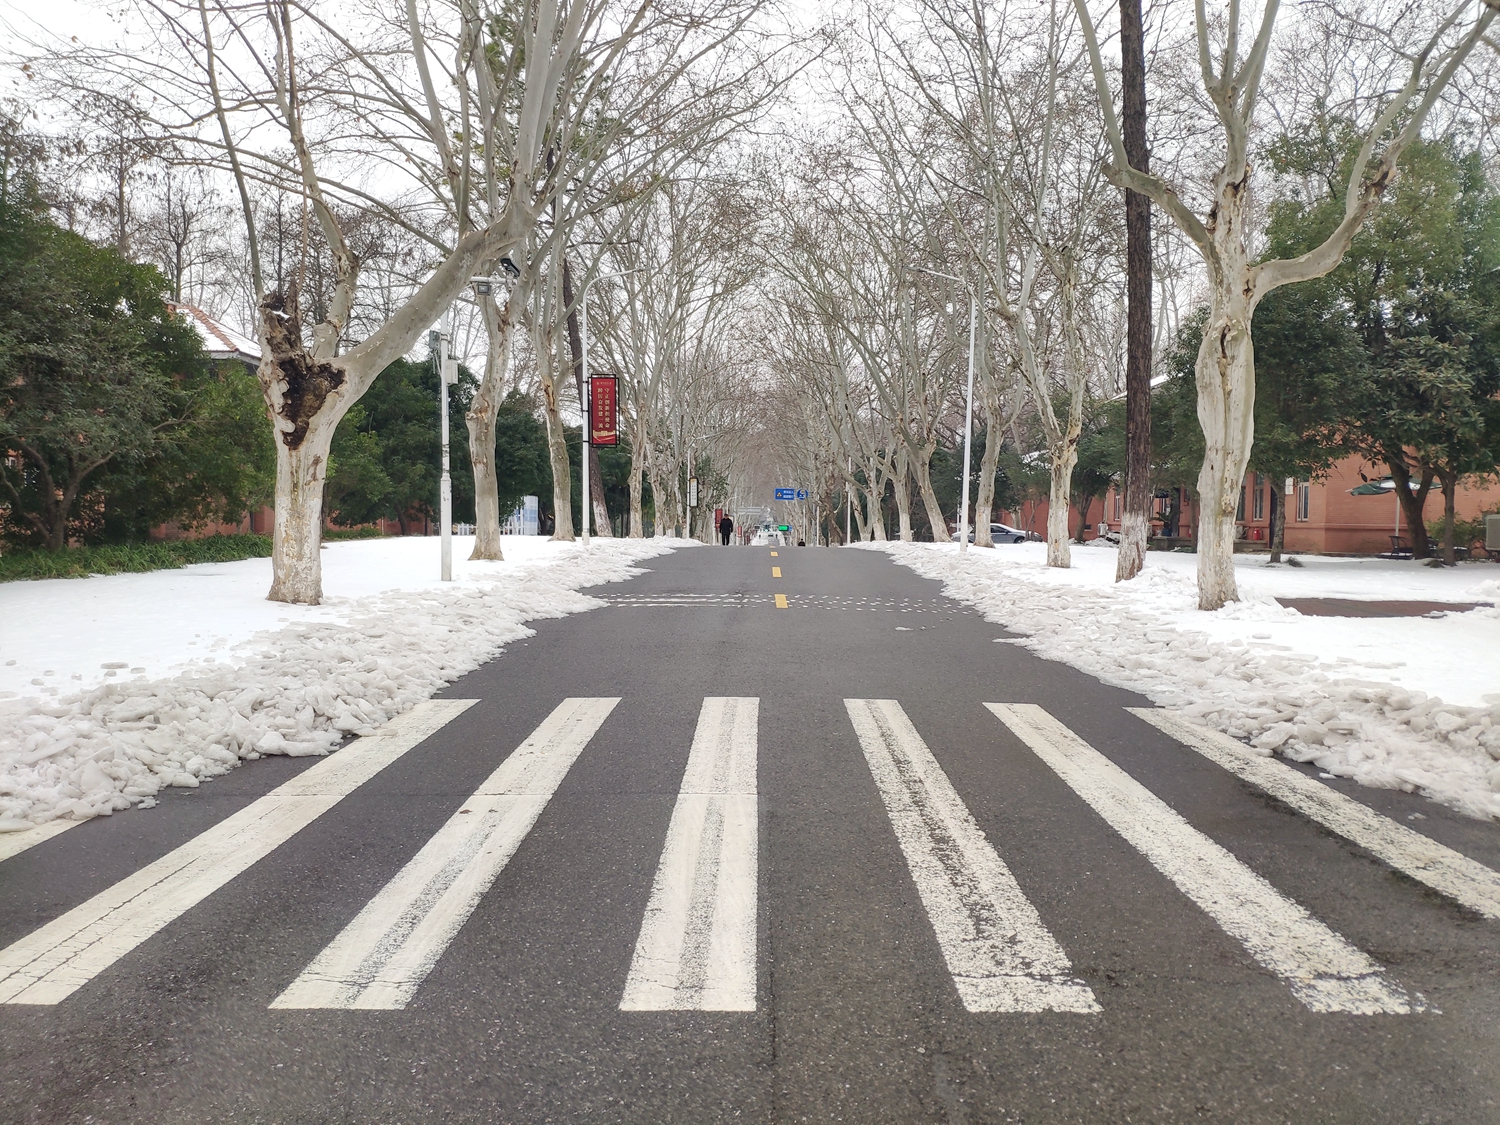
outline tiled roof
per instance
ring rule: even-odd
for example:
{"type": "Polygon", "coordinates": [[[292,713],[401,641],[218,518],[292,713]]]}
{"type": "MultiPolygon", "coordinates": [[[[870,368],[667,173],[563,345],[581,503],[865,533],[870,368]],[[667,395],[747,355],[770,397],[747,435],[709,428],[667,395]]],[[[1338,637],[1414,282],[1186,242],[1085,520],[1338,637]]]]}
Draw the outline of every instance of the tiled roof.
{"type": "Polygon", "coordinates": [[[262,351],[257,341],[232,330],[212,319],[203,310],[191,305],[179,304],[174,306],[177,312],[187,318],[198,333],[208,354],[216,359],[235,359],[253,365],[259,362],[262,351]]]}

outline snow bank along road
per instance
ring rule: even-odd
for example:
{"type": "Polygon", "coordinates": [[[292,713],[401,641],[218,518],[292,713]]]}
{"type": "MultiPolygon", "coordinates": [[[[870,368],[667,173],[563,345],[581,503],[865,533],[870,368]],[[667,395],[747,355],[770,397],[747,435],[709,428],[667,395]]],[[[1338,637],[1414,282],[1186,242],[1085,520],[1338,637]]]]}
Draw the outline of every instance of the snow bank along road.
{"type": "Polygon", "coordinates": [[[0,746],[0,858],[81,820],[152,802],[163,787],[190,787],[263,755],[322,755],[350,734],[366,734],[497,653],[503,644],[532,634],[525,621],[583,610],[599,604],[577,588],[627,578],[631,562],[661,554],[678,540],[604,540],[592,551],[530,537],[506,537],[506,562],[467,562],[472,540],[455,542],[455,583],[439,583],[435,537],[336,543],[326,550],[324,606],[293,606],[265,601],[271,565],[265,558],[134,575],[0,585],[0,688],[0,746]]]}
{"type": "Polygon", "coordinates": [[[877,552],[737,548],[674,552],[646,563],[647,574],[597,591],[605,606],[552,621],[414,708],[325,758],[271,757],[197,788],[168,791],[155,812],[97,818],[0,861],[0,1121],[358,1122],[1500,1121],[1500,840],[1494,827],[1404,792],[1364,788],[1273,757],[1010,643],[1000,628],[877,552]]]}
{"type": "Polygon", "coordinates": [[[1042,544],[1012,545],[960,555],[951,545],[892,543],[877,545],[923,576],[944,580],[944,590],[1022,635],[1021,643],[1044,657],[1062,661],[1251,743],[1256,752],[1290,758],[1373,787],[1415,790],[1476,817],[1500,817],[1500,605],[1500,583],[1491,567],[1470,565],[1434,571],[1418,563],[1360,558],[1310,557],[1301,568],[1267,567],[1262,556],[1235,556],[1243,600],[1210,614],[1197,611],[1193,554],[1152,554],[1137,580],[1116,584],[1114,549],[1075,549],[1072,569],[1046,569],[1042,544]],[[1369,605],[1409,598],[1465,611],[1383,618],[1304,615],[1277,599],[1358,600],[1369,605]]]}

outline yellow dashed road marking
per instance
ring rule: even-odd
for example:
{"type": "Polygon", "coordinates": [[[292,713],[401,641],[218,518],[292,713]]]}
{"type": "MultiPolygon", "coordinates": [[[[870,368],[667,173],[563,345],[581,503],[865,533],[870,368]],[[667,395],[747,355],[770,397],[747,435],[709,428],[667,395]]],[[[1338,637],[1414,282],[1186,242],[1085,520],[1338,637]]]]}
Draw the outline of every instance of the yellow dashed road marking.
{"type": "Polygon", "coordinates": [[[782,577],[781,570],[779,567],[772,567],[772,575],[774,578],[778,578],[782,577]]]}
{"type": "Polygon", "coordinates": [[[777,551],[773,550],[769,552],[772,557],[779,557],[777,551]]]}
{"type": "Polygon", "coordinates": [[[783,609],[788,608],[787,595],[779,593],[774,595],[776,608],[780,608],[783,609]]]}

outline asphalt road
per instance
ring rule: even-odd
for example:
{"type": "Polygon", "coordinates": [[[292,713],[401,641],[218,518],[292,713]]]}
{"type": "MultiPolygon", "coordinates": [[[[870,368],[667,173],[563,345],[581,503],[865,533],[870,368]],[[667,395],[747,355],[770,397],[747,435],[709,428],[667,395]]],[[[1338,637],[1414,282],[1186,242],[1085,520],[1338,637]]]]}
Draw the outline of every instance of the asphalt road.
{"type": "MultiPolygon", "coordinates": [[[[267,853],[48,1002],[0,1002],[0,1123],[798,1122],[1500,1122],[1500,924],[1424,886],[1126,711],[1148,702],[1004,642],[1006,633],[878,553],[805,549],[686,549],[648,562],[649,574],[597,591],[611,606],[552,622],[445,691],[447,721],[267,853]],[[1292,925],[1322,927],[1289,955],[1366,958],[1322,996],[1366,989],[1409,1011],[1323,1011],[1273,949],[1279,909],[1292,925]],[[1012,713],[1060,723],[1086,744],[1069,775],[984,704],[1035,704],[1012,713]],[[1085,796],[1120,771],[1157,799],[1085,796]],[[406,1006],[348,1007],[400,992],[406,1006]],[[495,835],[459,838],[480,817],[495,835]]],[[[172,791],[157,809],[90,822],[0,863],[0,951],[76,914],[165,856],[184,854],[315,762],[263,759],[195,791],[172,791]]],[[[1329,786],[1491,868],[1500,867],[1497,831],[1406,795],[1329,786]]]]}

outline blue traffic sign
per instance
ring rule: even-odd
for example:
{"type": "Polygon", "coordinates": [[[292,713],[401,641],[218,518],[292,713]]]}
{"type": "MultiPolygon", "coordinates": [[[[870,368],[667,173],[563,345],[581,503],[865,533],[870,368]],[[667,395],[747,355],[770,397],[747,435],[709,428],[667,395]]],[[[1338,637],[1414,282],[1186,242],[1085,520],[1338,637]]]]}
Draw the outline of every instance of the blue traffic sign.
{"type": "Polygon", "coordinates": [[[796,493],[796,499],[800,501],[805,501],[808,497],[808,491],[805,489],[799,489],[796,493]]]}
{"type": "Polygon", "coordinates": [[[791,501],[797,499],[797,490],[790,488],[783,488],[779,487],[774,489],[774,499],[778,501],[791,501]]]}

